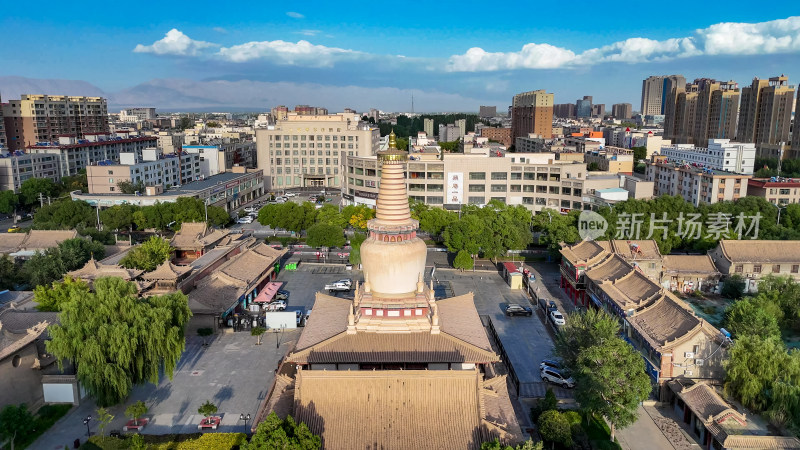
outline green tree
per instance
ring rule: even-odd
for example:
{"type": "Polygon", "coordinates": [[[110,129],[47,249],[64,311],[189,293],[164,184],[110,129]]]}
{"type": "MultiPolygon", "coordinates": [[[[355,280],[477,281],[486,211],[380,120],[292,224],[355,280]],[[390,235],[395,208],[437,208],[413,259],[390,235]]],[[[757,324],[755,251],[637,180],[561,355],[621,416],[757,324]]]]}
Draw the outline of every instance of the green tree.
{"type": "Polygon", "coordinates": [[[578,369],[575,373],[576,385],[575,397],[583,410],[592,413],[598,413],[605,417],[611,426],[610,440],[614,440],[616,428],[624,428],[637,420],[637,410],[639,403],[647,399],[652,389],[649,376],[645,372],[644,360],[635,349],[621,338],[614,337],[606,342],[588,347],[579,353],[577,363],[578,369]]]}
{"type": "Polygon", "coordinates": [[[24,280],[19,267],[11,257],[7,255],[0,255],[0,290],[13,290],[15,286],[24,280]]]}
{"type": "Polygon", "coordinates": [[[79,301],[90,292],[88,284],[84,281],[80,279],[74,279],[70,276],[66,276],[63,281],[52,283],[52,287],[45,285],[39,285],[34,288],[34,299],[37,304],[38,311],[47,311],[56,312],[61,311],[63,307],[67,302],[74,301],[79,301]]]}
{"type": "Polygon", "coordinates": [[[557,410],[550,410],[542,413],[539,417],[537,423],[540,434],[545,441],[551,442],[551,449],[557,443],[569,448],[572,444],[570,425],[567,419],[557,410]]]}
{"type": "Polygon", "coordinates": [[[597,162],[592,162],[587,165],[587,171],[600,171],[600,167],[597,162]]]}
{"type": "Polygon", "coordinates": [[[218,408],[215,404],[210,401],[212,400],[207,400],[198,408],[197,412],[207,418],[211,416],[217,412],[218,408]]]}
{"type": "MultiPolygon", "coordinates": [[[[326,204],[317,211],[316,218],[317,223],[337,226],[343,229],[347,226],[348,222],[340,212],[336,206],[330,204],[326,204]]],[[[273,206],[272,204],[267,206],[273,206]]]]}
{"type": "Polygon", "coordinates": [[[350,252],[349,261],[352,264],[361,264],[360,250],[360,245],[366,240],[367,236],[362,233],[355,233],[350,239],[350,244],[351,248],[350,252]]]}
{"type": "Polygon", "coordinates": [[[207,346],[207,337],[212,335],[214,333],[213,329],[208,327],[203,327],[205,328],[200,328],[196,331],[199,337],[203,338],[203,346],[207,346]]]}
{"type": "Polygon", "coordinates": [[[31,286],[47,285],[61,278],[67,271],[62,260],[59,248],[50,248],[42,252],[37,252],[23,264],[23,273],[31,286]]]}
{"type": "Polygon", "coordinates": [[[117,182],[117,186],[120,193],[128,195],[132,195],[138,192],[141,195],[143,195],[145,190],[145,184],[141,181],[135,183],[127,180],[117,182]]]}
{"type": "Polygon", "coordinates": [[[471,255],[465,250],[460,250],[457,254],[454,260],[453,264],[454,268],[461,270],[461,271],[470,270],[474,267],[474,261],[471,255]]]}
{"type": "Polygon", "coordinates": [[[96,410],[96,418],[98,421],[98,427],[100,430],[101,435],[103,440],[105,440],[105,430],[110,423],[114,418],[114,416],[108,412],[105,408],[101,407],[96,410]]]}
{"type": "Polygon", "coordinates": [[[164,373],[171,379],[179,359],[185,347],[184,329],[191,315],[186,294],[176,293],[139,299],[135,284],[116,278],[100,278],[94,281],[94,291],[84,295],[81,301],[69,301],[61,305],[60,323],[49,328],[51,340],[46,343],[47,351],[55,356],[61,366],[64,360],[71,360],[77,369],[77,379],[97,401],[100,406],[114,405],[127,397],[133,385],[148,382],[155,384],[159,381],[159,374],[164,373]]]}
{"type": "Polygon", "coordinates": [[[563,215],[559,212],[551,209],[544,209],[533,217],[531,222],[533,229],[541,232],[539,243],[545,245],[553,256],[559,256],[561,247],[560,243],[573,244],[581,240],[578,232],[577,221],[580,213],[576,211],[571,212],[567,215],[563,215]]]}
{"type": "Polygon", "coordinates": [[[762,293],[755,297],[748,297],[738,300],[730,307],[726,313],[726,328],[736,337],[747,334],[752,334],[779,339],[781,335],[778,318],[783,316],[780,306],[772,301],[769,296],[762,293]]]}
{"type": "Polygon", "coordinates": [[[307,245],[314,248],[325,247],[342,247],[345,243],[345,239],[343,231],[339,226],[321,223],[318,223],[308,228],[306,240],[307,245]]]}
{"type": "Polygon", "coordinates": [[[554,343],[554,352],[562,361],[565,367],[574,372],[579,368],[577,363],[583,350],[595,345],[602,345],[616,338],[619,331],[619,323],[611,316],[604,312],[591,309],[585,311],[571,314],[570,318],[556,335],[554,343]]]}
{"type": "Polygon", "coordinates": [[[125,411],[126,416],[130,417],[134,422],[134,426],[138,426],[138,419],[147,414],[148,408],[144,402],[140,400],[128,406],[125,411]]]}
{"type": "Polygon", "coordinates": [[[500,442],[496,437],[494,441],[486,442],[481,443],[481,450],[542,450],[543,446],[542,442],[538,442],[534,443],[530,438],[526,441],[517,445],[518,446],[513,447],[509,445],[505,445],[500,442]]]}
{"type": "Polygon", "coordinates": [[[106,230],[122,230],[129,229],[134,223],[134,215],[139,209],[136,205],[115,205],[100,211],[100,219],[106,230]]]}
{"type": "Polygon", "coordinates": [[[160,230],[167,230],[169,224],[175,221],[173,211],[174,205],[171,203],[156,202],[155,204],[141,208],[133,214],[133,219],[138,229],[143,230],[149,228],[160,230]]]}
{"type": "Polygon", "coordinates": [[[177,127],[183,130],[190,128],[193,128],[194,124],[192,120],[188,117],[182,117],[179,122],[177,127]]]}
{"type": "Polygon", "coordinates": [[[23,203],[30,205],[40,202],[40,193],[43,197],[46,204],[47,202],[47,198],[55,196],[58,192],[58,187],[50,178],[29,178],[22,183],[19,190],[23,203]]]}
{"type": "Polygon", "coordinates": [[[143,438],[141,434],[136,433],[131,435],[128,439],[128,450],[147,450],[148,447],[143,438]]]}
{"type": "MultiPolygon", "coordinates": [[[[738,336],[729,352],[729,359],[724,362],[726,371],[725,390],[728,394],[738,399],[745,407],[758,411],[763,411],[770,407],[773,399],[772,395],[775,385],[781,380],[786,383],[787,368],[790,356],[786,351],[782,342],[778,339],[749,334],[738,336]]],[[[794,386],[800,385],[796,380],[794,386]]],[[[793,356],[797,357],[796,350],[793,356]]]]}
{"type": "Polygon", "coordinates": [[[434,236],[439,235],[449,226],[459,219],[455,213],[439,208],[431,208],[423,211],[419,214],[420,229],[434,236]]]}
{"type": "Polygon", "coordinates": [[[127,255],[120,260],[119,264],[127,268],[143,270],[146,272],[150,272],[166,261],[169,257],[171,253],[171,248],[168,241],[157,236],[153,236],[147,241],[129,251],[127,255]]]}
{"type": "Polygon", "coordinates": [[[343,216],[352,227],[357,230],[366,230],[367,221],[375,217],[375,210],[366,205],[349,205],[343,208],[342,213],[343,216]]]}
{"type": "Polygon", "coordinates": [[[36,229],[72,229],[89,227],[96,225],[96,210],[85,201],[73,200],[54,201],[51,205],[46,205],[39,209],[34,216],[33,222],[36,229]]]}
{"type": "Polygon", "coordinates": [[[21,442],[27,438],[29,434],[34,432],[36,423],[34,417],[28,410],[24,403],[19,405],[5,405],[0,412],[0,437],[2,441],[11,441],[15,443],[21,442]]]}
{"type": "Polygon", "coordinates": [[[723,283],[721,291],[721,295],[727,298],[736,299],[740,298],[744,295],[744,291],[746,286],[744,278],[741,275],[735,274],[728,277],[723,283]]]}
{"type": "Polygon", "coordinates": [[[647,158],[647,147],[643,146],[640,146],[636,147],[631,147],[634,152],[634,161],[637,162],[641,160],[643,160],[647,158]]]}
{"type": "Polygon", "coordinates": [[[70,193],[74,191],[80,191],[84,193],[88,192],[88,183],[86,170],[85,168],[80,170],[78,174],[71,176],[65,176],[61,178],[61,182],[63,187],[63,192],[66,194],[70,193]]]}
{"type": "Polygon", "coordinates": [[[61,242],[58,246],[63,264],[66,271],[71,271],[76,270],[82,267],[93,257],[98,260],[103,259],[105,255],[105,247],[101,243],[82,238],[73,238],[61,242]]]}
{"type": "Polygon", "coordinates": [[[241,446],[241,450],[259,450],[282,449],[313,450],[321,448],[321,438],[313,434],[306,424],[301,422],[297,424],[291,416],[287,416],[286,420],[281,420],[275,412],[271,412],[264,421],[260,423],[250,441],[241,446]]]}
{"type": "Polygon", "coordinates": [[[531,417],[535,423],[541,414],[546,411],[552,410],[557,408],[558,401],[552,389],[548,387],[544,398],[538,400],[535,406],[531,408],[531,417]]]}
{"type": "Polygon", "coordinates": [[[13,213],[15,209],[19,202],[19,197],[15,194],[13,190],[6,190],[4,191],[0,191],[0,213],[4,214],[8,214],[13,213]]]}
{"type": "Polygon", "coordinates": [[[251,328],[251,336],[255,336],[257,341],[255,345],[261,345],[262,341],[263,334],[266,332],[266,328],[258,326],[256,327],[251,328]]]}
{"type": "Polygon", "coordinates": [[[456,221],[446,228],[443,233],[444,243],[450,252],[459,252],[463,250],[470,254],[478,254],[481,249],[480,243],[482,242],[483,236],[486,232],[486,224],[476,215],[466,215],[456,221]]]}

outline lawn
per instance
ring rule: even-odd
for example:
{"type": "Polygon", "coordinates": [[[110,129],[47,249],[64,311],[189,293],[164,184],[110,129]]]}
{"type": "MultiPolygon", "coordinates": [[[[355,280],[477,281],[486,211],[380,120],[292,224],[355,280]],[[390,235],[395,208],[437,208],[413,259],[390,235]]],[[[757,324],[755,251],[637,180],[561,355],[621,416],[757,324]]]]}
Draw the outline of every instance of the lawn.
{"type": "Polygon", "coordinates": [[[581,425],[587,435],[590,444],[593,449],[604,450],[621,450],[621,448],[617,441],[611,442],[610,439],[610,430],[604,419],[592,416],[587,426],[585,417],[581,425]]]}

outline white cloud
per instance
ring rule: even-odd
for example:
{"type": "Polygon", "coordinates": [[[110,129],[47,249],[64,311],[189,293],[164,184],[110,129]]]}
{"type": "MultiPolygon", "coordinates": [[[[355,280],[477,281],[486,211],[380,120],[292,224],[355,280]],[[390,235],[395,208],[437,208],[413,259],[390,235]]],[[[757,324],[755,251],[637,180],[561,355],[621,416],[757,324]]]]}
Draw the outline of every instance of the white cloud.
{"type": "Polygon", "coordinates": [[[215,27],[214,26],[213,31],[223,34],[227,34],[228,32],[228,30],[222,27],[215,27]]]}
{"type": "Polygon", "coordinates": [[[289,11],[291,12],[286,12],[286,15],[289,17],[296,19],[302,19],[306,17],[302,14],[297,12],[289,11]]]}
{"type": "Polygon", "coordinates": [[[337,61],[343,59],[353,59],[368,56],[364,53],[351,50],[312,44],[302,39],[296,43],[288,42],[281,40],[273,41],[255,41],[229,47],[220,48],[218,55],[226,60],[239,63],[262,59],[278,64],[311,66],[312,67],[330,67],[337,61]]]}
{"type": "Polygon", "coordinates": [[[161,39],[148,46],[138,44],[133,51],[137,53],[152,53],[160,55],[196,56],[201,49],[218,46],[215,44],[203,41],[193,40],[180,31],[173,28],[161,39]]]}
{"type": "Polygon", "coordinates": [[[294,33],[311,37],[315,36],[321,32],[320,30],[308,29],[304,29],[296,32],[294,33]]]}
{"type": "Polygon", "coordinates": [[[638,37],[587,50],[581,53],[544,43],[525,44],[519,52],[488,52],[481,48],[471,48],[463,54],[450,56],[446,67],[448,71],[458,72],[465,71],[470,72],[524,69],[540,69],[570,67],[611,62],[641,63],[663,61],[701,55],[744,55],[800,52],[800,16],[758,23],[721,23],[695,31],[694,36],[656,40],[638,37]]]}

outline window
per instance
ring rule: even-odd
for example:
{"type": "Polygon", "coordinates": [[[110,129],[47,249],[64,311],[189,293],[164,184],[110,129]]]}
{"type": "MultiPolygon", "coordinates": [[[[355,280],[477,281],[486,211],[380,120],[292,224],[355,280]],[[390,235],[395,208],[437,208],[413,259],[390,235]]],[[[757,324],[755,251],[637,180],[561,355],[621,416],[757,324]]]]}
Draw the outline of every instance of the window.
{"type": "Polygon", "coordinates": [[[780,267],[782,267],[778,264],[774,265],[773,264],[772,271],[774,273],[780,273],[780,267]]]}
{"type": "Polygon", "coordinates": [[[521,192],[521,185],[511,185],[510,191],[513,192],[521,192]]]}
{"type": "Polygon", "coordinates": [[[510,176],[511,176],[510,179],[513,180],[521,180],[522,178],[522,173],[511,173],[510,176]]]}
{"type": "Polygon", "coordinates": [[[475,196],[469,196],[468,199],[468,203],[471,204],[484,204],[485,202],[485,197],[479,196],[481,197],[475,196]]]}
{"type": "Polygon", "coordinates": [[[113,175],[113,170],[109,170],[108,173],[108,175],[113,175]]]}
{"type": "Polygon", "coordinates": [[[503,184],[492,184],[491,187],[491,192],[506,192],[507,190],[507,186],[503,184]]]}
{"type": "Polygon", "coordinates": [[[506,180],[508,174],[505,172],[492,172],[491,175],[491,179],[494,180],[506,180]]]}
{"type": "Polygon", "coordinates": [[[481,184],[470,184],[468,188],[469,192],[485,192],[485,185],[481,184]]]}
{"type": "Polygon", "coordinates": [[[762,266],[759,264],[757,264],[753,266],[753,272],[759,274],[760,274],[762,270],[762,266]]]}
{"type": "Polygon", "coordinates": [[[736,265],[735,268],[735,273],[743,273],[743,265],[736,265]]]}
{"type": "Polygon", "coordinates": [[[486,176],[485,172],[470,172],[469,175],[469,179],[472,180],[484,180],[486,179],[485,174],[486,176]]]}
{"type": "Polygon", "coordinates": [[[792,265],[791,272],[791,273],[795,274],[799,272],[800,272],[800,265],[792,265]]]}

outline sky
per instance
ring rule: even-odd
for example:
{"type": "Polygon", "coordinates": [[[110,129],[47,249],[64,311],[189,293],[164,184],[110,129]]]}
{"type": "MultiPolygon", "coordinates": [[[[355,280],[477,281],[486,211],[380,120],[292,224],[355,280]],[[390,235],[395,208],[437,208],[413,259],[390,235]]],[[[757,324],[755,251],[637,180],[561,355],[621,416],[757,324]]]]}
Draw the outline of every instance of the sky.
{"type": "Polygon", "coordinates": [[[335,111],[350,107],[360,110],[410,111],[413,94],[415,111],[477,111],[479,105],[495,105],[503,112],[515,93],[543,88],[555,94],[555,103],[571,103],[585,95],[593,95],[595,103],[631,103],[639,110],[642,80],[650,75],[683,74],[688,80],[703,77],[737,81],[743,87],[755,77],[763,78],[785,73],[793,85],[800,81],[800,16],[789,16],[791,8],[754,8],[749,3],[733,1],[720,8],[665,7],[663,2],[598,6],[597,2],[503,2],[450,1],[393,3],[289,2],[171,2],[132,4],[89,1],[69,2],[42,0],[34,7],[24,2],[9,2],[0,18],[0,95],[4,100],[25,93],[106,95],[111,106],[154,106],[163,110],[264,110],[279,104],[311,104],[335,111]]]}

